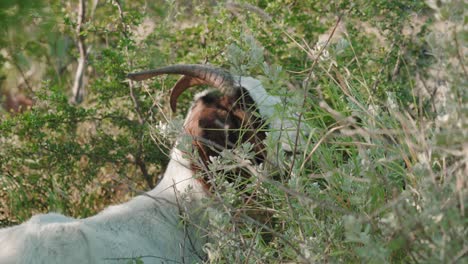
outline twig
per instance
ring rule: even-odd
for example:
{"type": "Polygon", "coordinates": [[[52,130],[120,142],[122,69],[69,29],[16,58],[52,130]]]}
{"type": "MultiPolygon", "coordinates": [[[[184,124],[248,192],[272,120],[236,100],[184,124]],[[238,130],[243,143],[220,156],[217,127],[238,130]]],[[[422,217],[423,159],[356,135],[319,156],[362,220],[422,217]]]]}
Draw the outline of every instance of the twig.
{"type": "Polygon", "coordinates": [[[72,100],[71,98],[72,103],[78,104],[82,102],[83,98],[83,81],[86,64],[86,59],[87,55],[84,35],[83,24],[85,20],[86,6],[86,0],[80,0],[79,4],[78,13],[78,19],[77,24],[76,31],[78,42],[78,47],[80,56],[78,60],[78,65],[72,90],[73,94],[72,100]]]}
{"type": "Polygon", "coordinates": [[[119,12],[120,20],[121,18],[121,23],[123,28],[123,32],[124,36],[128,38],[127,25],[125,23],[123,11],[122,6],[119,0],[114,0],[119,12]]]}
{"type": "MultiPolygon", "coordinates": [[[[376,76],[376,80],[374,82],[371,87],[371,91],[375,92],[377,88],[377,87],[380,83],[381,78],[380,78],[382,74],[386,68],[386,66],[382,66],[376,76]]],[[[384,60],[384,65],[387,65],[390,57],[391,53],[395,46],[395,42],[393,42],[390,46],[384,60]]],[[[397,62],[395,65],[394,70],[391,77],[392,77],[392,81],[394,80],[393,78],[396,78],[396,74],[397,74],[400,67],[400,53],[398,56],[397,62]]]]}
{"type": "MultiPolygon", "coordinates": [[[[167,263],[165,262],[172,263],[182,263],[182,262],[163,257],[156,256],[150,255],[140,255],[142,256],[133,257],[129,257],[111,258],[106,258],[103,260],[118,261],[127,260],[127,263],[133,263],[134,260],[144,258],[149,258],[161,260],[161,263],[167,263]]],[[[135,263],[139,263],[140,262],[135,262],[135,263]]]]}
{"type": "MultiPolygon", "coordinates": [[[[137,112],[137,115],[140,125],[144,125],[146,121],[143,117],[141,110],[140,104],[137,98],[134,93],[134,88],[133,81],[130,81],[129,84],[130,92],[130,96],[134,104],[135,111],[137,112]]],[[[114,2],[118,9],[121,22],[123,30],[123,34],[127,39],[128,37],[127,26],[125,22],[123,11],[121,4],[119,0],[115,0],[114,2]]],[[[130,67],[132,67],[132,62],[129,57],[128,54],[128,49],[129,48],[125,47],[126,54],[127,56],[127,60],[129,64],[130,67]]]]}
{"type": "Polygon", "coordinates": [[[341,126],[334,127],[327,131],[325,135],[321,137],[319,141],[317,142],[308,155],[304,160],[302,163],[300,168],[299,171],[303,171],[304,168],[306,163],[312,158],[312,156],[318,148],[324,141],[327,137],[333,133],[334,131],[339,130],[347,126],[348,125],[339,125],[341,126]]]}
{"type": "Polygon", "coordinates": [[[457,58],[459,61],[461,67],[465,75],[465,78],[468,74],[464,64],[464,56],[460,53],[463,52],[461,48],[458,40],[456,28],[454,28],[454,40],[456,47],[456,52],[457,58]]]}
{"type": "Polygon", "coordinates": [[[27,78],[26,74],[24,72],[18,64],[15,59],[12,59],[11,61],[17,70],[19,71],[28,90],[31,94],[34,94],[33,90],[28,81],[27,78]]]}
{"type": "Polygon", "coordinates": [[[155,187],[152,176],[148,173],[148,170],[143,158],[142,152],[143,146],[143,139],[141,139],[139,143],[137,153],[135,157],[135,164],[139,167],[141,172],[142,172],[143,177],[147,183],[150,188],[152,189],[155,187]]]}
{"type": "Polygon", "coordinates": [[[450,262],[451,263],[455,263],[463,257],[467,255],[468,251],[468,246],[465,245],[461,251],[456,254],[450,262]]]}
{"type": "MultiPolygon", "coordinates": [[[[188,218],[189,216],[187,212],[188,209],[183,207],[181,202],[179,199],[179,194],[176,188],[177,184],[173,179],[173,183],[172,187],[175,195],[176,203],[179,215],[182,220],[183,227],[184,231],[184,237],[187,238],[190,245],[190,249],[192,253],[196,254],[199,259],[203,261],[204,259],[202,255],[196,250],[195,244],[189,231],[188,230],[188,218]]],[[[179,245],[181,246],[181,250],[186,248],[185,242],[184,238],[183,244],[179,245]]],[[[182,263],[185,263],[184,255],[182,250],[181,255],[182,259],[182,263]]]]}
{"type": "Polygon", "coordinates": [[[237,13],[241,12],[245,10],[255,13],[265,20],[269,22],[272,21],[272,17],[266,12],[262,9],[256,6],[246,3],[237,3],[229,1],[230,2],[226,3],[226,7],[229,11],[237,13]]]}
{"type": "MultiPolygon", "coordinates": [[[[302,104],[302,109],[304,109],[307,101],[307,90],[306,92],[309,82],[309,81],[313,74],[313,70],[318,60],[325,49],[328,45],[335,32],[339,25],[343,16],[341,13],[337,20],[333,29],[326,42],[321,48],[314,60],[310,69],[309,73],[304,82],[304,96],[302,104]]],[[[303,114],[303,112],[300,112],[298,116],[298,126],[296,130],[296,135],[294,145],[293,153],[297,153],[298,143],[299,138],[300,134],[300,128],[302,120],[303,114]]],[[[297,158],[293,157],[290,168],[288,174],[288,178],[290,178],[297,158]]]]}
{"type": "MultiPolygon", "coordinates": [[[[143,153],[143,142],[144,137],[143,132],[139,132],[142,133],[138,144],[138,148],[135,157],[135,163],[139,168],[144,178],[147,183],[149,188],[154,188],[153,176],[149,174],[147,168],[144,158],[143,153]]],[[[146,124],[146,120],[141,110],[140,102],[135,94],[134,85],[133,81],[129,81],[129,87],[130,97],[133,103],[135,112],[137,113],[138,123],[141,128],[146,124]]],[[[115,0],[114,2],[118,10],[121,22],[122,28],[122,34],[126,37],[124,38],[129,38],[129,35],[127,29],[128,28],[125,22],[122,6],[119,0],[115,0]]],[[[127,61],[130,67],[132,67],[132,62],[129,56],[127,47],[125,47],[126,57],[127,55],[127,61]]]]}

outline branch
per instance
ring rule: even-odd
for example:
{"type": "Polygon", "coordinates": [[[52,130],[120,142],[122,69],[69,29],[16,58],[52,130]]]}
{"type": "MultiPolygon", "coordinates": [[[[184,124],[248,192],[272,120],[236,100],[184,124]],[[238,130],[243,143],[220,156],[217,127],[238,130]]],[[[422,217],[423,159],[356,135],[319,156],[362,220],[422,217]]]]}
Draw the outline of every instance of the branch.
{"type": "Polygon", "coordinates": [[[81,103],[83,99],[83,80],[86,64],[86,57],[87,55],[85,43],[85,38],[83,32],[83,22],[85,21],[86,5],[86,0],[80,0],[79,4],[78,13],[78,19],[77,24],[76,31],[78,42],[78,47],[80,56],[78,60],[78,65],[72,90],[73,96],[70,102],[77,104],[81,103]]]}
{"type": "MultiPolygon", "coordinates": [[[[135,155],[135,163],[139,168],[145,180],[150,188],[153,189],[154,185],[153,177],[148,172],[143,153],[143,146],[144,142],[143,140],[144,136],[142,133],[140,140],[138,143],[138,147],[137,151],[135,155]]],[[[135,112],[137,113],[138,122],[140,126],[144,127],[146,120],[142,112],[140,103],[137,96],[135,94],[134,85],[133,81],[129,81],[129,87],[130,97],[134,105],[135,112]]],[[[118,10],[121,22],[122,32],[125,38],[129,38],[128,27],[125,23],[125,19],[123,9],[120,0],[113,0],[114,3],[118,10]]],[[[129,56],[128,48],[125,46],[125,50],[129,66],[132,67],[132,62],[129,56]]]]}
{"type": "MultiPolygon", "coordinates": [[[[12,63],[21,75],[23,79],[23,81],[28,91],[33,95],[34,95],[34,92],[31,85],[29,84],[28,80],[28,76],[26,76],[26,75],[20,66],[16,61],[17,60],[13,59],[11,61],[12,63]]],[[[21,82],[18,86],[19,89],[21,85],[21,82]]]]}
{"type": "Polygon", "coordinates": [[[135,163],[140,169],[143,175],[143,177],[147,183],[150,188],[153,189],[155,186],[153,181],[153,177],[149,174],[142,154],[143,150],[143,139],[141,139],[138,146],[138,150],[135,156],[135,163]]]}
{"type": "MultiPolygon", "coordinates": [[[[334,27],[325,44],[321,48],[313,61],[313,62],[308,75],[305,79],[303,83],[304,93],[304,97],[302,103],[302,109],[306,109],[305,108],[307,101],[307,91],[309,84],[309,82],[313,74],[313,70],[318,60],[322,54],[329,43],[340,23],[344,14],[338,15],[338,17],[334,27]]],[[[301,111],[298,116],[296,134],[293,151],[292,153],[297,153],[298,146],[300,133],[300,128],[302,121],[303,115],[303,111],[301,111]]],[[[290,179],[295,165],[296,160],[296,156],[293,156],[288,175],[287,179],[290,179]]]]}

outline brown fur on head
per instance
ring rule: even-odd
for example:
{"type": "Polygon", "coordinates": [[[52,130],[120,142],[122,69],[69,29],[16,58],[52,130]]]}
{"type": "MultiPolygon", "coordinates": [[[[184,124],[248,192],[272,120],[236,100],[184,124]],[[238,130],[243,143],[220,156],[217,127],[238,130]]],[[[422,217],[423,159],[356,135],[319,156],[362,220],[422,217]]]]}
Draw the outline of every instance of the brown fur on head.
{"type": "Polygon", "coordinates": [[[264,129],[264,121],[256,114],[257,110],[251,97],[244,90],[239,90],[238,94],[231,96],[223,95],[217,92],[209,92],[199,97],[193,105],[187,117],[185,124],[185,131],[193,138],[192,142],[195,151],[199,153],[203,167],[210,163],[210,157],[216,157],[224,149],[232,149],[246,142],[252,144],[256,159],[251,161],[258,164],[263,162],[265,158],[265,148],[263,142],[266,136],[264,129]]]}
{"type": "Polygon", "coordinates": [[[247,91],[236,83],[233,75],[225,70],[207,65],[172,65],[146,71],[128,74],[128,78],[134,80],[142,80],[163,74],[178,74],[182,76],[171,90],[170,102],[172,110],[175,112],[177,108],[177,98],[191,86],[208,85],[218,90],[218,92],[209,92],[196,99],[187,117],[185,124],[185,130],[193,139],[194,151],[199,153],[201,162],[192,161],[192,168],[197,171],[209,165],[210,157],[216,157],[224,149],[232,149],[246,142],[251,143],[255,152],[255,158],[250,162],[261,163],[265,158],[265,152],[263,142],[266,136],[263,127],[264,123],[261,119],[254,102],[247,91]]]}
{"type": "Polygon", "coordinates": [[[232,148],[246,142],[250,142],[256,154],[254,159],[257,163],[264,161],[264,147],[262,142],[265,137],[265,133],[262,129],[264,124],[258,114],[254,101],[245,89],[236,85],[233,76],[225,70],[207,65],[190,64],[192,65],[172,65],[146,71],[128,74],[128,78],[134,80],[142,80],[163,74],[178,74],[182,76],[171,90],[170,102],[172,110],[175,112],[178,97],[191,86],[208,85],[218,89],[219,93],[211,92],[206,94],[197,99],[187,117],[185,131],[193,137],[193,144],[199,153],[204,165],[208,164],[210,156],[218,156],[220,151],[225,148],[232,148]]]}
{"type": "MultiPolygon", "coordinates": [[[[196,99],[187,116],[184,126],[185,132],[192,137],[193,150],[199,154],[200,160],[198,163],[192,159],[191,164],[192,170],[202,172],[203,177],[199,180],[208,192],[213,187],[212,179],[212,174],[205,171],[209,163],[211,162],[210,157],[217,157],[223,149],[233,149],[247,142],[253,145],[254,157],[250,162],[254,164],[259,164],[264,162],[266,158],[266,153],[265,146],[263,142],[266,137],[265,124],[259,114],[253,100],[246,91],[240,89],[238,93],[232,96],[223,95],[218,92],[208,92],[200,96],[196,99]]],[[[240,168],[223,173],[226,181],[232,183],[236,183],[240,176],[241,180],[241,184],[234,184],[235,188],[243,195],[244,207],[234,215],[237,217],[240,213],[244,213],[255,219],[264,223],[269,222],[272,216],[269,212],[257,209],[253,202],[257,195],[256,191],[245,191],[245,180],[251,176],[251,175],[240,168]]]]}

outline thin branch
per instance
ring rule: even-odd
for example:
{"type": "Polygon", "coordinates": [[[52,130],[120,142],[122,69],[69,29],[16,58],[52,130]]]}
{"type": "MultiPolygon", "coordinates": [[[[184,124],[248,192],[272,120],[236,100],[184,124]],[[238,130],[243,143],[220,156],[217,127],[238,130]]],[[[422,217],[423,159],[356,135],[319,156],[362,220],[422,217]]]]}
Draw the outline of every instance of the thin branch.
{"type": "Polygon", "coordinates": [[[143,139],[139,142],[137,153],[135,157],[135,164],[139,167],[141,172],[142,172],[144,178],[150,188],[152,189],[155,187],[152,176],[148,173],[148,170],[143,158],[142,152],[143,146],[142,141],[143,143],[143,139]]]}
{"type": "Polygon", "coordinates": [[[28,81],[28,78],[20,66],[16,61],[16,60],[12,58],[11,62],[20,73],[23,79],[25,85],[27,89],[30,93],[34,95],[34,92],[31,86],[28,81]]]}
{"type": "Polygon", "coordinates": [[[263,20],[270,22],[273,20],[271,16],[266,12],[262,9],[256,6],[246,3],[236,3],[230,1],[226,3],[226,8],[230,11],[237,14],[244,12],[245,12],[245,10],[255,13],[260,16],[263,20]]]}
{"type": "MultiPolygon", "coordinates": [[[[140,104],[136,96],[135,97],[133,81],[130,81],[129,84],[130,92],[130,96],[133,102],[135,111],[136,111],[137,115],[140,125],[144,125],[146,121],[143,116],[141,109],[140,104]]],[[[118,9],[122,27],[122,31],[123,35],[127,38],[129,37],[127,30],[127,26],[125,22],[123,11],[121,4],[119,0],[115,0],[114,2],[118,9]]],[[[132,67],[132,63],[128,55],[128,49],[126,46],[125,49],[129,66],[132,67]]]]}
{"type": "Polygon", "coordinates": [[[320,139],[314,146],[310,152],[307,156],[302,163],[300,168],[299,171],[303,171],[307,162],[311,159],[313,155],[318,148],[324,141],[327,137],[333,133],[334,131],[339,130],[347,126],[348,125],[339,125],[341,126],[334,127],[327,131],[324,136],[323,135],[320,139]]]}
{"type": "MultiPolygon", "coordinates": [[[[170,259],[165,257],[161,257],[152,255],[140,255],[142,256],[133,257],[129,257],[111,258],[106,258],[103,260],[118,261],[127,261],[127,263],[134,263],[134,262],[135,260],[145,258],[149,258],[161,260],[161,263],[167,263],[165,262],[176,263],[182,263],[182,262],[175,260],[170,259]]],[[[139,263],[140,262],[135,262],[135,263],[139,263]]]]}
{"type": "MultiPolygon", "coordinates": [[[[149,188],[153,189],[155,187],[152,175],[149,174],[144,158],[143,151],[143,142],[144,136],[142,132],[141,137],[139,142],[137,151],[135,155],[135,163],[139,168],[144,178],[147,183],[149,188]]],[[[134,85],[133,81],[129,81],[129,87],[130,97],[133,103],[135,112],[137,113],[138,122],[141,127],[145,125],[146,120],[142,112],[140,102],[135,94],[134,85]]],[[[123,11],[122,6],[119,0],[113,0],[118,10],[121,22],[122,29],[122,33],[125,38],[129,38],[128,30],[127,32],[128,27],[125,23],[125,19],[123,11]]],[[[128,48],[125,47],[128,65],[132,68],[132,62],[129,56],[128,48]]]]}
{"type": "Polygon", "coordinates": [[[465,258],[468,252],[468,246],[466,245],[465,245],[462,250],[459,251],[452,259],[449,263],[457,263],[461,258],[465,256],[465,258]]]}
{"type": "MultiPolygon", "coordinates": [[[[343,15],[342,13],[338,18],[332,31],[325,43],[321,48],[315,58],[311,67],[308,75],[304,81],[304,96],[302,104],[302,109],[305,109],[305,106],[307,102],[307,88],[309,84],[309,81],[313,74],[313,70],[318,61],[318,60],[328,45],[332,37],[334,36],[335,32],[339,25],[342,19],[343,15]]],[[[298,116],[298,126],[296,130],[296,137],[295,139],[293,153],[297,153],[297,150],[299,141],[300,132],[300,128],[302,121],[303,116],[303,112],[301,111],[298,116]]],[[[295,165],[296,159],[297,158],[293,157],[287,178],[290,178],[295,165]]]]}
{"type": "Polygon", "coordinates": [[[458,39],[458,35],[455,27],[454,32],[454,39],[453,37],[456,47],[456,52],[457,58],[459,61],[461,67],[464,73],[465,77],[468,75],[467,71],[464,64],[464,56],[462,55],[463,50],[460,47],[459,41],[458,39]]]}
{"type": "Polygon", "coordinates": [[[123,32],[124,36],[128,38],[127,25],[126,26],[125,21],[122,6],[119,0],[115,0],[115,4],[117,7],[119,12],[120,20],[121,18],[121,23],[123,28],[123,32]]]}

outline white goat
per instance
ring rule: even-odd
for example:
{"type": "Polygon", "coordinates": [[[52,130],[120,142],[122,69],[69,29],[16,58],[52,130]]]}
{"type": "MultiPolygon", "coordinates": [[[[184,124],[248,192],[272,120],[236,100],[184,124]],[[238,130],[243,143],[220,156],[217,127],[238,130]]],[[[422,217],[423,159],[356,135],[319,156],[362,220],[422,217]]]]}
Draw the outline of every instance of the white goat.
{"type": "MultiPolygon", "coordinates": [[[[152,190],[144,195],[140,195],[125,203],[108,207],[97,215],[83,219],[76,219],[53,213],[36,215],[23,224],[0,230],[0,264],[43,263],[128,263],[130,259],[140,258],[146,263],[187,263],[202,262],[204,257],[202,249],[204,242],[203,233],[193,226],[181,223],[181,210],[200,220],[202,212],[194,209],[199,208],[203,197],[209,197],[209,189],[204,181],[193,177],[197,167],[176,146],[171,152],[171,159],[160,183],[152,190]]],[[[222,70],[200,65],[174,65],[146,72],[130,74],[129,79],[141,80],[160,74],[183,74],[172,90],[171,105],[175,111],[177,98],[188,87],[201,84],[208,84],[221,90],[224,95],[215,96],[211,98],[207,93],[198,98],[186,117],[185,128],[186,133],[193,137],[195,150],[200,152],[207,151],[207,146],[201,146],[197,137],[219,144],[220,139],[212,138],[222,134],[205,133],[210,128],[215,128],[219,126],[241,129],[247,122],[228,121],[229,118],[245,118],[251,109],[235,109],[239,105],[246,107],[238,102],[250,96],[262,116],[267,119],[273,116],[276,105],[280,103],[279,98],[268,95],[259,81],[249,77],[235,77],[222,70]],[[249,94],[243,94],[244,88],[249,94]],[[232,124],[241,124],[240,128],[232,124]],[[207,112],[210,116],[202,116],[207,112]]],[[[278,122],[272,122],[272,127],[277,130],[285,126],[278,122]]],[[[227,141],[232,140],[229,134],[221,139],[227,141]]],[[[288,135],[294,139],[295,132],[288,135]]],[[[237,138],[242,141],[242,137],[237,138]]]]}

